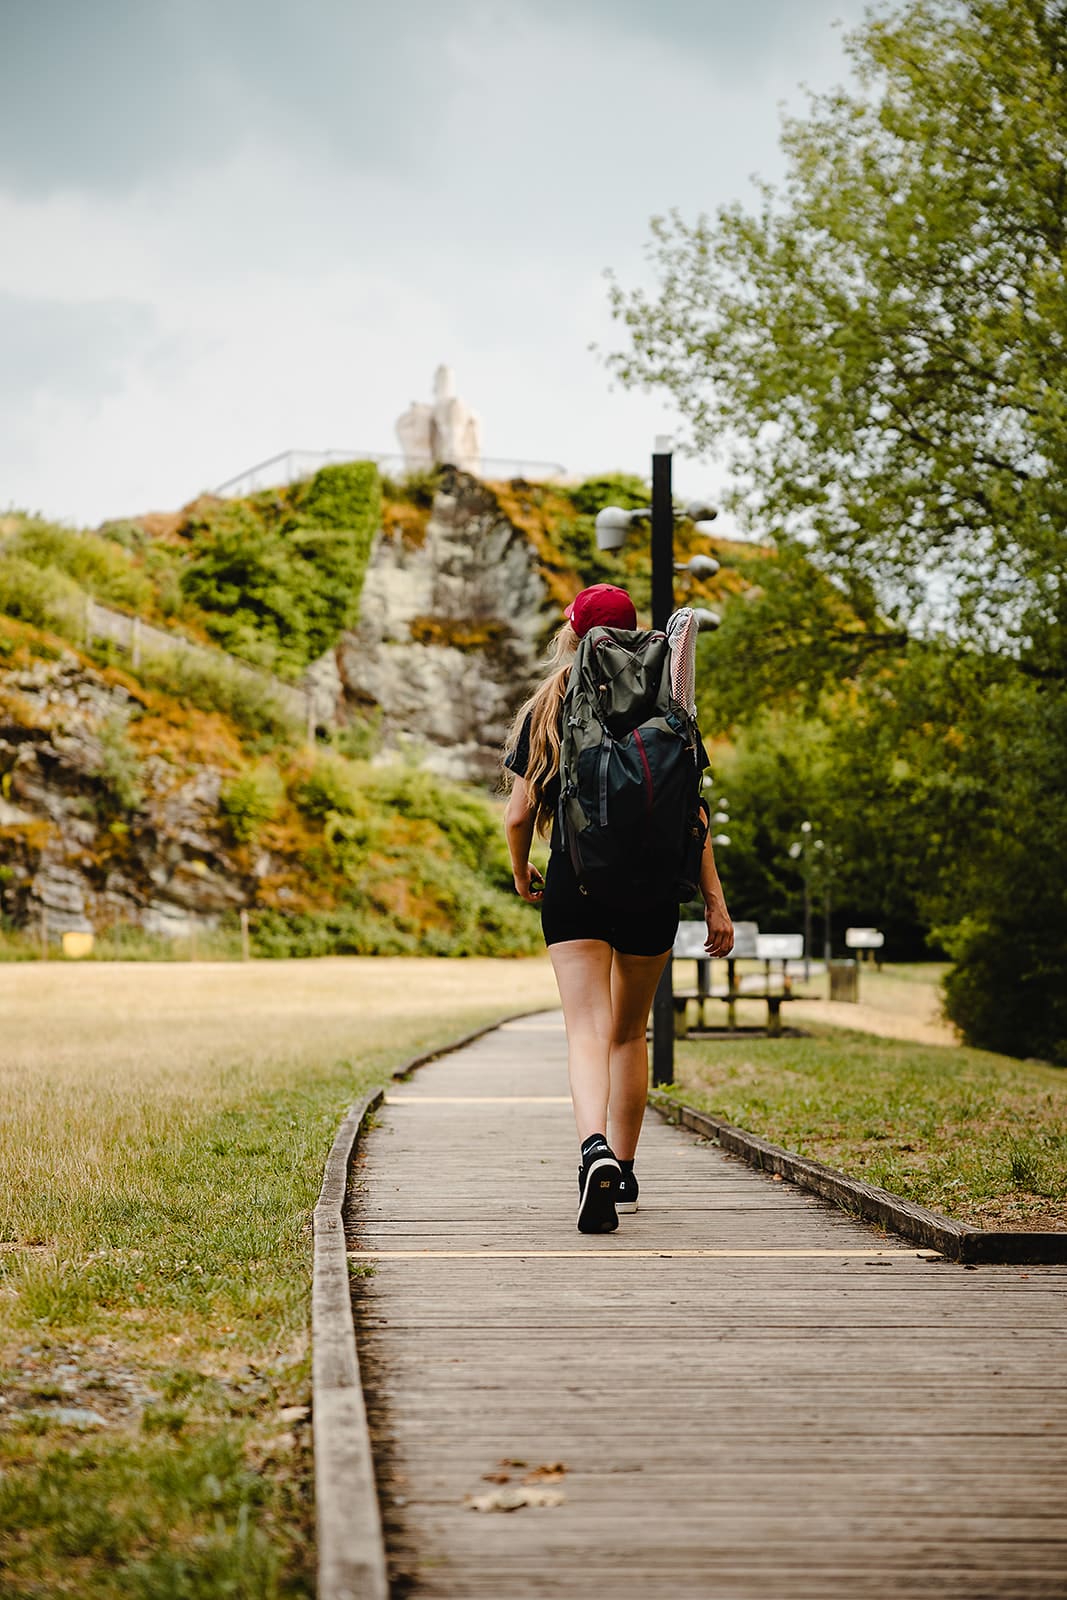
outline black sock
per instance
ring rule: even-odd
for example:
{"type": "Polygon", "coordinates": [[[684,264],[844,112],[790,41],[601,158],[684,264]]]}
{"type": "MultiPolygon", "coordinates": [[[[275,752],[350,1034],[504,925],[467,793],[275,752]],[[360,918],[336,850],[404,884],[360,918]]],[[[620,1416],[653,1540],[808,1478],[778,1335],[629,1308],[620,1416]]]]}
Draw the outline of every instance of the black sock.
{"type": "Polygon", "coordinates": [[[632,1174],[634,1166],[634,1159],[619,1159],[619,1164],[625,1174],[632,1174]]]}
{"type": "Polygon", "coordinates": [[[594,1148],[601,1145],[606,1146],[607,1143],[605,1134],[598,1133],[590,1136],[581,1143],[580,1151],[583,1161],[594,1148]]]}

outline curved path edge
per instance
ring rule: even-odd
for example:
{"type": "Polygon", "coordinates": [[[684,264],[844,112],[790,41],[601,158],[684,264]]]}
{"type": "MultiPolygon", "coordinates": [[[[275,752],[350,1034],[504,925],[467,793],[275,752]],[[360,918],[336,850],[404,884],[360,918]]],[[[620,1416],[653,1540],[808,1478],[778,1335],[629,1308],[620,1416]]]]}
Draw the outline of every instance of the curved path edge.
{"type": "MultiPolygon", "coordinates": [[[[319,1600],[389,1600],[386,1556],[352,1312],[351,1290],[342,1217],[350,1165],[365,1118],[379,1105],[386,1090],[380,1087],[368,1092],[348,1110],[332,1144],[313,1216],[312,1333],[312,1416],[319,1600]]],[[[414,1056],[393,1068],[390,1077],[402,1079],[418,1067],[461,1048],[505,1024],[550,1009],[539,1007],[503,1016],[463,1036],[414,1056]]]]}
{"type": "Polygon", "coordinates": [[[854,1216],[879,1225],[963,1264],[1067,1264],[1067,1232],[993,1231],[972,1227],[778,1146],[657,1090],[650,1090],[648,1104],[668,1120],[715,1140],[721,1147],[761,1169],[775,1173],[827,1199],[854,1216]]]}

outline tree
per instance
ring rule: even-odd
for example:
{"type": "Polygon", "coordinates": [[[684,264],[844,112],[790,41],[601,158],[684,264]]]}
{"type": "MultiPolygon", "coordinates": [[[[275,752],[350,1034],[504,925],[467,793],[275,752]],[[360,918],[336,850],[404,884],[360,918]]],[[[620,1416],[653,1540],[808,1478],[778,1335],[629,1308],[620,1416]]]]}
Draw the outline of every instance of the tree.
{"type": "Polygon", "coordinates": [[[780,539],[809,538],[821,563],[866,614],[873,591],[883,616],[924,629],[940,625],[993,649],[1024,647],[1036,631],[1064,622],[1067,506],[1067,401],[1062,382],[1067,330],[1067,0],[912,0],[897,15],[869,22],[848,41],[860,87],[814,99],[809,118],[787,122],[782,140],[791,165],[783,194],[763,185],[758,215],[734,206],[688,226],[677,213],[653,220],[650,255],[661,279],[657,297],[613,286],[613,306],[633,345],[609,360],[623,382],[669,389],[700,451],[731,440],[736,486],[732,504],[755,527],[780,539]]]}
{"type": "Polygon", "coordinates": [[[808,116],[785,125],[788,177],[781,193],[764,184],[754,216],[735,206],[690,225],[677,214],[653,220],[650,254],[660,280],[656,294],[612,286],[613,307],[631,345],[608,359],[623,383],[666,388],[688,424],[695,449],[728,448],[733,472],[732,507],[777,550],[761,554],[757,594],[728,610],[722,632],[706,644],[719,722],[749,726],[772,700],[803,708],[823,726],[821,786],[857,861],[876,863],[957,959],[946,1002],[973,1042],[1067,1062],[1067,838],[1055,796],[1067,781],[1067,401],[1061,377],[1067,345],[1067,0],[910,0],[869,20],[848,42],[857,86],[813,99],[808,116]]]}

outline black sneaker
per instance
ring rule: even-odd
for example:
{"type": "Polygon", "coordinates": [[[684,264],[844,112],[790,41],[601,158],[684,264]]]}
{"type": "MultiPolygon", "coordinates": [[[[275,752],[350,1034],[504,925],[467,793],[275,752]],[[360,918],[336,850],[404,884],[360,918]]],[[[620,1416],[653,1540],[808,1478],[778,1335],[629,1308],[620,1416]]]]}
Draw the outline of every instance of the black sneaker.
{"type": "Polygon", "coordinates": [[[607,1143],[602,1141],[586,1150],[578,1175],[580,1201],[577,1220],[578,1231],[585,1233],[606,1233],[617,1229],[616,1199],[622,1174],[619,1164],[607,1143]]]}
{"type": "Polygon", "coordinates": [[[619,1213],[636,1213],[638,1209],[639,1184],[632,1169],[622,1168],[619,1188],[616,1200],[616,1208],[619,1213]]]}

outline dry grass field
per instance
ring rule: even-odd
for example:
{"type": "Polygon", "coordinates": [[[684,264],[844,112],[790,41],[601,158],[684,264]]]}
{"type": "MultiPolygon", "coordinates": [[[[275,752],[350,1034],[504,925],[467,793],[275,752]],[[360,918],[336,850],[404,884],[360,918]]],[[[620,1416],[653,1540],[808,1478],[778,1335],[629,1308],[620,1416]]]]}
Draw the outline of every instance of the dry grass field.
{"type": "Polygon", "coordinates": [[[0,967],[0,1557],[5,1596],[137,1597],[141,1600],[260,1600],[312,1593],[307,1333],[311,1211],[333,1134],[347,1105],[399,1061],[505,1014],[554,1004],[556,987],[547,961],[363,959],[236,964],[13,964],[0,967]]]}

